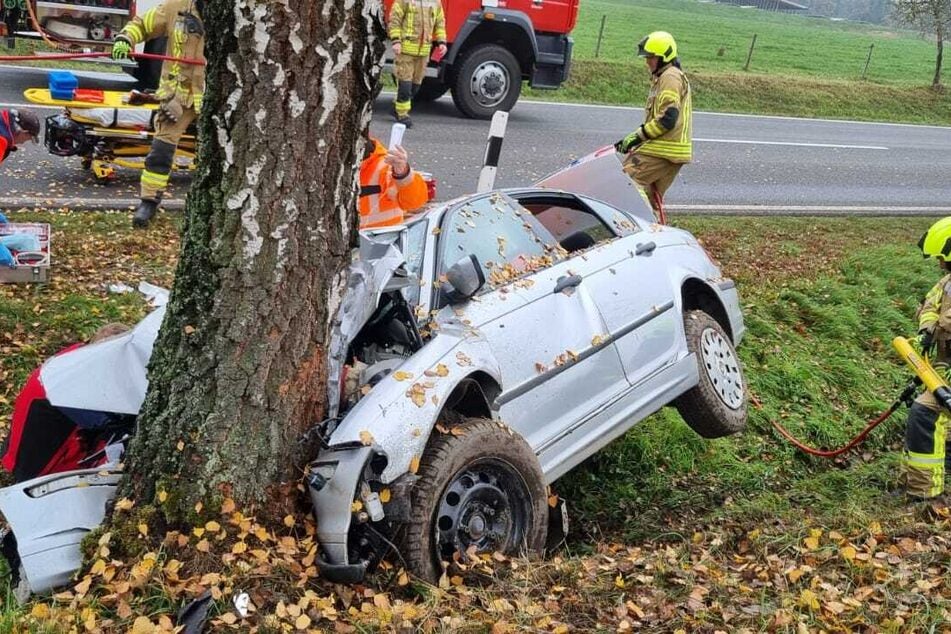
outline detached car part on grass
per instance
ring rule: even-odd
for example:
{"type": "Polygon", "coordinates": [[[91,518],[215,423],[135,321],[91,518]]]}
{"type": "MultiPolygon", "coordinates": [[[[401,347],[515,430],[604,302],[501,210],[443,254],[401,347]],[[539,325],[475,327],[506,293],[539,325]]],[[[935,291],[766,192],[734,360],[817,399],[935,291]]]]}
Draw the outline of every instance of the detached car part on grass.
{"type": "MultiPolygon", "coordinates": [[[[675,404],[689,425],[706,438],[742,431],[746,421],[746,388],[734,348],[745,332],[736,290],[688,232],[655,224],[649,208],[624,174],[614,152],[603,150],[580,160],[534,187],[469,195],[437,206],[402,226],[364,233],[338,316],[333,324],[328,369],[329,418],[315,428],[324,447],[308,468],[307,481],[317,518],[322,574],[333,581],[356,582],[395,547],[398,559],[421,578],[436,582],[448,564],[474,552],[538,553],[545,547],[549,523],[548,485],[664,405],[675,404]]],[[[160,308],[128,334],[54,358],[43,366],[69,377],[48,395],[52,404],[137,412],[145,391],[145,368],[152,343],[143,326],[161,320],[160,308]],[[100,395],[86,402],[69,371],[95,367],[100,395]],[[116,365],[115,350],[129,351],[138,331],[143,350],[125,366],[116,365]],[[135,385],[124,396],[119,385],[135,385]]],[[[43,499],[28,494],[43,482],[29,481],[0,491],[0,505],[21,544],[22,571],[33,591],[44,591],[66,580],[77,566],[80,535],[100,520],[115,484],[67,487],[45,496],[75,510],[73,554],[36,518],[43,499]]],[[[100,469],[62,476],[90,477],[100,469]]]]}

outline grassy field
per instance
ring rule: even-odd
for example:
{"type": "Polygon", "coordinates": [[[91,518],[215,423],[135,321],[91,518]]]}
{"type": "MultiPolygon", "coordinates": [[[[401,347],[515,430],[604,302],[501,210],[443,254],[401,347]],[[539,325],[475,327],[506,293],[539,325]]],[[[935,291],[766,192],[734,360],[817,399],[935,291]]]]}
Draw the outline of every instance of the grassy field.
{"type": "Polygon", "coordinates": [[[951,92],[931,90],[935,53],[934,44],[914,33],[687,0],[585,0],[581,5],[579,21],[573,35],[576,41],[571,78],[559,91],[525,91],[530,98],[643,106],[649,80],[643,62],[634,58],[634,49],[642,34],[659,29],[671,31],[678,41],[682,61],[693,83],[695,108],[714,111],[939,124],[951,124],[951,92]],[[759,36],[749,72],[743,70],[752,35],[759,36]],[[599,58],[594,57],[602,16],[608,16],[599,58]],[[861,79],[870,46],[875,45],[866,81],[861,79]]]}
{"type": "MultiPolygon", "coordinates": [[[[808,442],[829,447],[843,443],[892,400],[909,376],[889,347],[891,337],[914,331],[912,316],[920,297],[939,275],[933,263],[922,260],[914,245],[930,219],[681,218],[674,222],[694,232],[739,285],[748,328],[740,353],[755,402],[745,434],[712,442],[699,439],[670,408],[656,414],[555,485],[570,507],[574,531],[566,549],[542,564],[492,559],[437,589],[405,582],[396,565],[373,577],[365,588],[342,589],[308,578],[311,525],[308,517],[260,533],[255,522],[274,522],[265,511],[222,512],[218,537],[209,544],[193,536],[170,535],[153,563],[130,560],[115,549],[94,574],[57,600],[16,609],[7,599],[0,608],[0,631],[60,632],[75,624],[90,632],[128,632],[137,617],[155,624],[203,588],[216,588],[224,596],[215,609],[215,632],[228,626],[232,588],[248,589],[258,610],[261,632],[290,631],[299,626],[340,631],[519,631],[709,631],[932,631],[951,618],[951,551],[944,536],[951,527],[951,514],[944,508],[912,507],[888,493],[896,484],[904,411],[878,429],[861,449],[833,461],[805,457],[774,433],[769,421],[778,420],[808,442]]],[[[177,218],[164,216],[147,235],[130,231],[126,214],[13,214],[13,221],[40,218],[53,222],[58,240],[54,282],[46,287],[0,286],[0,417],[6,419],[18,386],[41,359],[110,321],[133,321],[146,309],[138,296],[109,294],[104,284],[147,280],[169,285],[177,253],[177,218]],[[123,253],[102,269],[103,253],[123,253]]],[[[140,620],[134,632],[161,631],[140,620]]]]}

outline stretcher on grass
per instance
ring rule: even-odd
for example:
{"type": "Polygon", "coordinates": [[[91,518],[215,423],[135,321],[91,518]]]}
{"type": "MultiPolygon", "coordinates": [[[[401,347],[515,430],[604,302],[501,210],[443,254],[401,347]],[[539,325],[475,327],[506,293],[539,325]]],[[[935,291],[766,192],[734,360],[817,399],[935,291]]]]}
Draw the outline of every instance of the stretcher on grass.
{"type": "MultiPolygon", "coordinates": [[[[144,168],[144,161],[150,149],[154,132],[154,118],[159,106],[154,103],[129,104],[130,93],[119,91],[76,91],[71,99],[54,99],[49,89],[31,88],[23,92],[27,100],[38,105],[63,106],[61,113],[47,117],[44,144],[51,154],[67,157],[80,156],[82,168],[91,170],[97,179],[107,181],[116,178],[116,168],[121,167],[140,170],[144,168]]],[[[180,139],[173,164],[175,169],[192,170],[195,166],[196,140],[193,128],[180,139]]]]}

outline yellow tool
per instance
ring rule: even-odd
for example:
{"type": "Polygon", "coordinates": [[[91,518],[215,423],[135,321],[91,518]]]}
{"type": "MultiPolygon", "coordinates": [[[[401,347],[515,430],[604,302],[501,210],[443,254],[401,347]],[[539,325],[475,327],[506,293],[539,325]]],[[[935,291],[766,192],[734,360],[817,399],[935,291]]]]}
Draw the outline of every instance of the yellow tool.
{"type": "Polygon", "coordinates": [[[903,337],[897,337],[891,342],[898,353],[912,369],[926,387],[934,396],[937,401],[947,410],[951,412],[951,388],[943,377],[936,372],[926,358],[922,358],[913,348],[909,341],[903,337]]]}

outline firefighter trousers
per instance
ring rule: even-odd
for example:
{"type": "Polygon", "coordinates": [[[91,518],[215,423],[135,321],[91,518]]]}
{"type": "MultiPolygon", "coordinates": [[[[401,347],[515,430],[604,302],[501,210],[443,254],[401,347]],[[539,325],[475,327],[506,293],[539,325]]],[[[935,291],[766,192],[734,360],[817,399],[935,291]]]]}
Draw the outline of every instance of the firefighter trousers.
{"type": "Polygon", "coordinates": [[[150,151],[145,160],[144,168],[140,178],[140,197],[144,200],[159,200],[166,189],[173,164],[174,158],[179,142],[189,126],[196,119],[197,115],[195,109],[190,107],[184,109],[181,116],[175,123],[157,116],[155,120],[154,135],[150,151]]]}
{"type": "Polygon", "coordinates": [[[907,493],[920,498],[931,498],[942,494],[944,490],[944,480],[948,455],[946,450],[947,430],[949,419],[946,413],[916,400],[910,408],[906,422],[905,445],[903,457],[903,478],[907,493]]]}
{"type": "Polygon", "coordinates": [[[418,91],[423,81],[428,63],[428,57],[412,55],[401,53],[397,58],[395,63],[394,74],[397,81],[397,94],[394,104],[396,115],[401,118],[409,115],[412,104],[412,100],[418,91]]]}
{"type": "Polygon", "coordinates": [[[625,158],[623,168],[625,172],[647,195],[649,202],[657,215],[660,210],[658,206],[662,204],[665,193],[672,185],[684,164],[675,163],[663,158],[640,154],[633,152],[625,158]]]}

